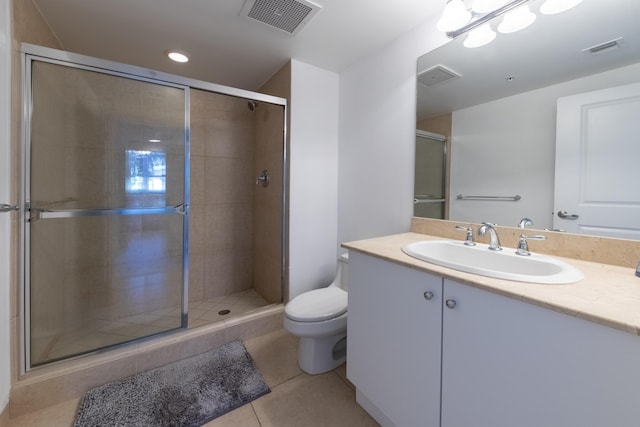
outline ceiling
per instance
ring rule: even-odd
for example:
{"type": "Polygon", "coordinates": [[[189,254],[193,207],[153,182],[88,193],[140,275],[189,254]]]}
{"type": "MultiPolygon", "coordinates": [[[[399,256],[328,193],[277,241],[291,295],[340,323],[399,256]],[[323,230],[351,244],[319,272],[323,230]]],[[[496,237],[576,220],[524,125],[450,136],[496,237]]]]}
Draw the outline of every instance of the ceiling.
{"type": "Polygon", "coordinates": [[[297,35],[293,36],[246,17],[239,16],[246,0],[33,0],[65,50],[248,90],[256,90],[291,58],[335,72],[339,72],[394,40],[442,10],[446,0],[314,0],[322,8],[297,35]],[[176,64],[167,59],[164,52],[169,49],[176,49],[188,52],[192,58],[187,64],[176,64]]]}
{"type": "MultiPolygon", "coordinates": [[[[640,0],[585,0],[573,9],[556,15],[539,15],[530,27],[514,34],[500,34],[488,45],[473,49],[462,46],[464,35],[418,59],[418,73],[422,72],[440,64],[462,76],[430,87],[419,84],[417,110],[419,120],[501,98],[639,62],[640,52],[640,0]],[[615,39],[619,40],[619,47],[591,55],[583,50],[615,39]]],[[[530,0],[531,11],[538,13],[542,0],[530,0]]],[[[500,20],[492,23],[494,29],[500,20]]]]}

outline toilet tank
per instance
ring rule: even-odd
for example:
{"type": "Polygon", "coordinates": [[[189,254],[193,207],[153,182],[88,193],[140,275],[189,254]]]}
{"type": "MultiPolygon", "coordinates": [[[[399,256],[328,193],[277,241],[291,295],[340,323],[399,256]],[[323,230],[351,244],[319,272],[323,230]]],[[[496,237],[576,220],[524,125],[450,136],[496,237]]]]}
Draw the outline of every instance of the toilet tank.
{"type": "Polygon", "coordinates": [[[331,286],[337,286],[346,291],[348,291],[348,259],[349,261],[348,253],[343,253],[338,258],[338,262],[337,267],[336,276],[331,286]]]}

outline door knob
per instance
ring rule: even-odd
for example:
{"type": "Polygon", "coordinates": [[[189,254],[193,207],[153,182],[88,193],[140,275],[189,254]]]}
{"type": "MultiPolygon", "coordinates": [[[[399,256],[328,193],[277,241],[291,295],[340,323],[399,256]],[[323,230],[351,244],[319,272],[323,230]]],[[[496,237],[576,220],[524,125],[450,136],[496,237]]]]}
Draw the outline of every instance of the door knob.
{"type": "Polygon", "coordinates": [[[455,300],[451,299],[449,299],[445,301],[445,305],[450,309],[454,309],[455,308],[457,304],[455,300]]]}
{"type": "Polygon", "coordinates": [[[425,292],[424,293],[424,298],[427,300],[432,300],[432,299],[434,296],[433,292],[427,291],[425,292]]]}
{"type": "Polygon", "coordinates": [[[566,211],[558,211],[557,214],[559,218],[570,220],[575,220],[579,218],[579,215],[575,214],[570,214],[566,211]]]}

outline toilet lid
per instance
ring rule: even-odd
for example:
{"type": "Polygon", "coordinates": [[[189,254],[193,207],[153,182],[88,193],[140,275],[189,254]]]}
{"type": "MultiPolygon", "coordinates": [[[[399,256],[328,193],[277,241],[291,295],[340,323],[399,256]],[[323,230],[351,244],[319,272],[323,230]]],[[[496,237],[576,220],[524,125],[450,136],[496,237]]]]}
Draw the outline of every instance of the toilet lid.
{"type": "Polygon", "coordinates": [[[285,306],[285,313],[290,319],[300,321],[319,321],[334,318],[341,315],[347,311],[347,292],[337,287],[328,287],[309,291],[295,297],[285,306]]]}

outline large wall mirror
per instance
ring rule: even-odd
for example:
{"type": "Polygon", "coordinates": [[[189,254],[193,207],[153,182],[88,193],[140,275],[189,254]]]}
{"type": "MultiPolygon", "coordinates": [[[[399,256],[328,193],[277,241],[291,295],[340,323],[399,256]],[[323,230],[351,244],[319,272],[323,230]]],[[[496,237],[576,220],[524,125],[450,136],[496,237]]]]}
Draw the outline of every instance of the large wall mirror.
{"type": "MultiPolygon", "coordinates": [[[[554,15],[541,15],[539,11],[542,0],[532,0],[527,4],[538,17],[532,25],[516,33],[500,34],[490,44],[476,48],[463,47],[465,34],[419,58],[417,66],[417,129],[448,136],[447,220],[476,222],[487,221],[515,227],[523,216],[533,219],[534,227],[621,238],[640,239],[640,0],[585,0],[573,9],[554,15]]],[[[491,23],[495,29],[501,17],[491,23]]]]}

